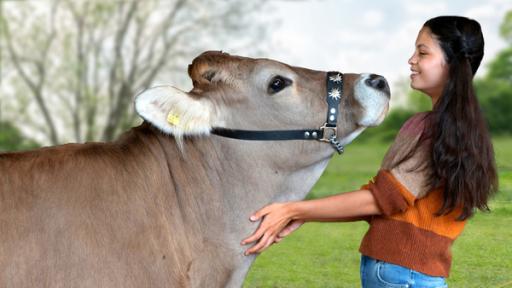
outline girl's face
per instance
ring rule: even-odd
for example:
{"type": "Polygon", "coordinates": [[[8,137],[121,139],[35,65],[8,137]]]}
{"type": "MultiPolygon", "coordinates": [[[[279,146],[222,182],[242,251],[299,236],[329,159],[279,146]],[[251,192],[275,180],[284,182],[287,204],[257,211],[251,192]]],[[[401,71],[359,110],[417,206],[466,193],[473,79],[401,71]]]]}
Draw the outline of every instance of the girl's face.
{"type": "Polygon", "coordinates": [[[423,27],[420,31],[416,40],[414,53],[408,62],[410,64],[411,76],[410,74],[412,88],[423,92],[431,97],[434,104],[437,100],[441,95],[448,77],[448,66],[445,61],[444,54],[437,40],[433,38],[433,35],[428,27],[423,27]]]}

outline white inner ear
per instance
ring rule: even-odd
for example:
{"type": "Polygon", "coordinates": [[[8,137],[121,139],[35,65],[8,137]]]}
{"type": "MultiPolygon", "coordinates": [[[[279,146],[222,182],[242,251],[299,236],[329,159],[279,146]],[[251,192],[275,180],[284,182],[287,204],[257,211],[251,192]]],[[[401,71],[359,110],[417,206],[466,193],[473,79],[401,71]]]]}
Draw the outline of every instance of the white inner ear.
{"type": "Polygon", "coordinates": [[[185,135],[209,135],[214,119],[214,108],[212,102],[208,99],[204,97],[197,99],[193,98],[187,93],[171,86],[157,86],[144,91],[135,98],[135,108],[138,114],[145,120],[151,123],[163,132],[174,135],[175,137],[180,138],[185,135]]]}

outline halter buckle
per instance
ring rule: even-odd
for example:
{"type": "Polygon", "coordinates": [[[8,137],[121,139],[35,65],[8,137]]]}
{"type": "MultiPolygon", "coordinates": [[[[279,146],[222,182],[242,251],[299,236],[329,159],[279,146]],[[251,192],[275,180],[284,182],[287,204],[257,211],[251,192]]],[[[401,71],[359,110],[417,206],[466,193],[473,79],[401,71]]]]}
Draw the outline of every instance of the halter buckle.
{"type": "Polygon", "coordinates": [[[320,141],[330,143],[330,139],[338,137],[337,136],[337,127],[328,126],[327,127],[328,123],[326,123],[318,129],[322,131],[322,138],[318,140],[320,141]]]}

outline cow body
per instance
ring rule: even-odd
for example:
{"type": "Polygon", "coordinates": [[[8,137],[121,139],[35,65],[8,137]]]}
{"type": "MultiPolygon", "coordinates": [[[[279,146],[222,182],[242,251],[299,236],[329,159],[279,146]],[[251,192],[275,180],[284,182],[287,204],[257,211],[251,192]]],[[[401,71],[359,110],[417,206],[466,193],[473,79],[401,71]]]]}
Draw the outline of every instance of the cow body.
{"type": "MultiPolygon", "coordinates": [[[[257,227],[246,218],[254,211],[269,202],[302,199],[320,176],[333,152],[328,145],[318,142],[243,142],[212,135],[194,136],[165,134],[156,122],[142,115],[146,122],[127,132],[117,141],[110,143],[69,144],[26,152],[0,154],[0,286],[5,287],[240,287],[255,256],[244,257],[240,241],[257,227]]],[[[341,133],[346,136],[355,129],[350,125],[341,133]]],[[[151,103],[161,107],[161,103],[152,98],[151,103]]],[[[341,122],[355,116],[347,114],[341,122]]],[[[229,124],[229,117],[222,122],[229,124]]]]}
{"type": "MultiPolygon", "coordinates": [[[[179,153],[173,154],[172,149],[159,147],[158,136],[152,134],[152,130],[147,125],[132,130],[124,140],[109,144],[66,145],[27,153],[1,155],[0,202],[1,227],[0,281],[11,287],[38,287],[42,282],[44,287],[69,287],[69,283],[76,283],[77,287],[170,287],[177,283],[187,288],[191,280],[188,274],[199,268],[201,261],[194,263],[194,259],[225,259],[211,255],[221,251],[209,248],[219,244],[214,242],[223,225],[207,219],[223,219],[215,216],[220,207],[220,198],[212,193],[212,187],[207,180],[197,178],[205,173],[198,167],[189,172],[179,153]],[[188,183],[196,182],[195,186],[205,187],[205,191],[188,189],[188,183]],[[169,156],[169,162],[161,161],[169,156]]],[[[214,261],[204,261],[211,266],[207,269],[216,270],[224,265],[215,265],[214,261]]],[[[225,270],[214,274],[216,278],[225,278],[229,276],[225,270]]]]}
{"type": "MultiPolygon", "coordinates": [[[[257,193],[274,186],[285,185],[286,179],[275,169],[265,169],[265,181],[261,181],[260,175],[239,173],[245,178],[243,188],[235,182],[241,178],[227,179],[222,176],[233,171],[250,171],[256,167],[261,169],[264,165],[249,157],[245,163],[227,161],[221,150],[228,148],[219,143],[227,140],[216,137],[191,139],[186,144],[185,155],[165,135],[145,124],[130,131],[120,140],[112,143],[70,144],[22,153],[1,154],[0,159],[0,220],[0,241],[2,247],[0,255],[0,282],[12,287],[67,287],[72,283],[79,287],[225,287],[231,279],[240,285],[252,257],[244,257],[238,241],[251,230],[245,211],[252,211],[269,201],[257,193]],[[248,207],[240,207],[239,214],[226,217],[232,206],[241,203],[241,197],[248,207]],[[232,279],[237,273],[242,276],[232,279]]],[[[310,189],[303,187],[295,194],[305,194],[310,189]]]]}

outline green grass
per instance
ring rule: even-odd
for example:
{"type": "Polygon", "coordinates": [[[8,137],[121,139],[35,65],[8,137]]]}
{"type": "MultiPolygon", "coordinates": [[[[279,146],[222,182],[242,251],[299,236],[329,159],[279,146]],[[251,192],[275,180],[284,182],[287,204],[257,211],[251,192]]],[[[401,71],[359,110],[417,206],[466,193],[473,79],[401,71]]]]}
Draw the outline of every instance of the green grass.
{"type": "MultiPolygon", "coordinates": [[[[243,287],[359,287],[359,244],[368,227],[364,221],[355,223],[308,223],[280,243],[271,247],[264,253],[258,257],[251,269],[243,287]]],[[[453,261],[451,273],[448,283],[450,287],[512,287],[512,137],[494,138],[495,149],[500,181],[500,190],[491,203],[492,213],[479,213],[469,221],[462,235],[456,240],[452,250],[453,254],[453,261]]],[[[344,155],[334,158],[307,198],[315,198],[343,191],[350,191],[358,188],[374,176],[389,144],[377,143],[369,141],[360,142],[356,141],[348,147],[344,155]]]]}

